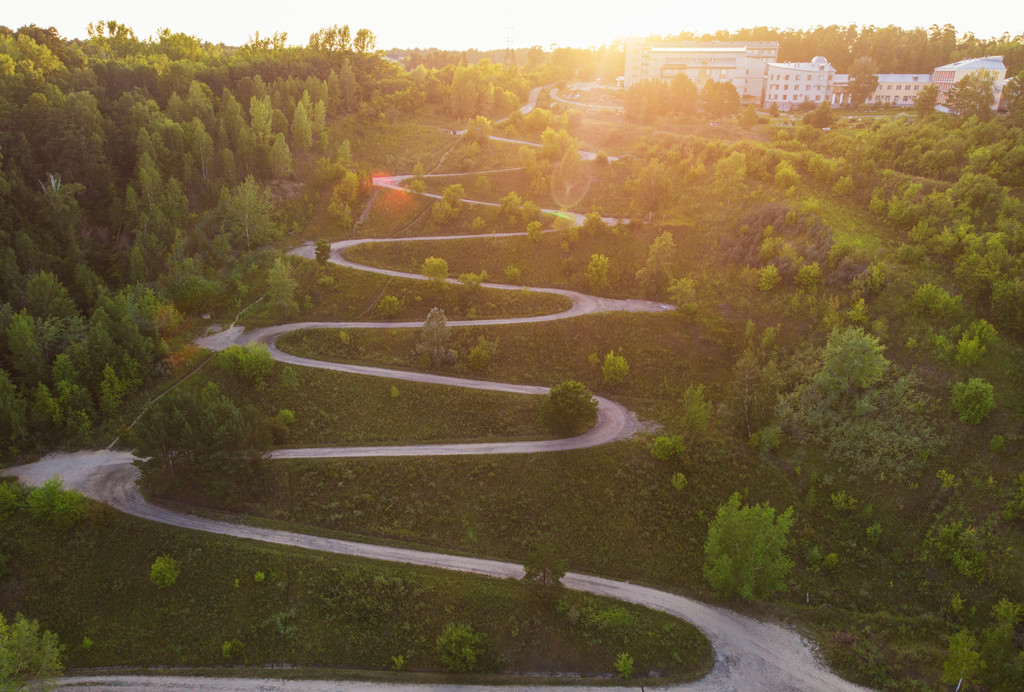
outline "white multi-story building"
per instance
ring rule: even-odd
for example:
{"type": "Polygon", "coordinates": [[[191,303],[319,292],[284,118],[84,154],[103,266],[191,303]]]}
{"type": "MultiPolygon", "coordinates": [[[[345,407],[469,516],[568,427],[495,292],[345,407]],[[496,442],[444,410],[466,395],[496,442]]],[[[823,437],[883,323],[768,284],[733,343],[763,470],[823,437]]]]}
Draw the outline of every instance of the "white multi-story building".
{"type": "Polygon", "coordinates": [[[817,56],[811,62],[797,63],[769,63],[767,67],[766,89],[763,104],[769,106],[774,103],[781,111],[789,110],[803,103],[819,104],[823,102],[831,102],[836,72],[825,57],[817,56]]]}
{"type": "Polygon", "coordinates": [[[669,81],[678,74],[685,74],[700,90],[707,81],[731,82],[735,87],[743,103],[760,103],[763,97],[767,65],[777,59],[779,44],[775,42],[656,42],[631,37],[626,43],[626,60],[623,84],[627,88],[647,80],[669,81]]]}
{"type": "MultiPolygon", "coordinates": [[[[877,74],[878,82],[876,88],[865,100],[866,105],[881,104],[905,107],[913,105],[921,89],[931,83],[931,74],[877,74]]],[[[849,89],[849,74],[836,74],[834,80],[834,87],[831,102],[833,106],[849,106],[852,101],[849,89]]]]}
{"type": "Polygon", "coordinates": [[[935,68],[931,77],[932,81],[939,89],[937,104],[946,105],[949,93],[955,84],[968,75],[983,70],[993,73],[995,79],[993,108],[997,108],[1002,98],[1002,90],[1006,80],[1006,70],[1002,56],[987,56],[979,58],[970,58],[935,68]]]}

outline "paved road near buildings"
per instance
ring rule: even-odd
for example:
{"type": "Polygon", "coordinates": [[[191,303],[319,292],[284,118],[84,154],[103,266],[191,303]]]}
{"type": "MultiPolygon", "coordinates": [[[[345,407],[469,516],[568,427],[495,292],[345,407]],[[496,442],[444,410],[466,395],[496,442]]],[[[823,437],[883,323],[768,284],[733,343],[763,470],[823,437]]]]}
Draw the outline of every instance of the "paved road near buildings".
{"type": "MultiPolygon", "coordinates": [[[[715,650],[715,665],[708,677],[694,683],[663,688],[677,690],[861,690],[833,674],[817,660],[808,642],[791,629],[757,620],[674,593],[592,575],[568,573],[562,583],[571,590],[611,597],[662,611],[692,623],[708,636],[715,650]]],[[[35,463],[3,469],[2,473],[36,487],[55,475],[63,477],[66,486],[133,516],[193,530],[332,553],[472,573],[494,578],[517,579],[524,575],[520,564],[340,540],[213,520],[174,511],[149,503],[138,490],[138,471],[129,452],[110,450],[50,454],[35,463]]],[[[630,437],[639,429],[636,417],[618,403],[599,397],[598,421],[592,429],[575,437],[542,441],[370,447],[338,447],[275,450],[273,458],[389,457],[415,455],[513,454],[584,448],[630,437]]],[[[290,355],[276,347],[276,339],[286,333],[304,328],[385,329],[421,327],[421,323],[367,322],[307,322],[247,330],[236,326],[197,341],[201,346],[219,351],[233,344],[265,343],[275,359],[288,363],[378,377],[532,395],[546,394],[546,387],[474,380],[433,374],[319,361],[290,355]]],[[[315,692],[340,689],[379,692],[394,690],[449,690],[463,686],[260,679],[122,675],[103,673],[93,676],[65,677],[59,686],[79,690],[133,689],[156,690],[241,690],[315,692]]],[[[659,312],[671,309],[668,305],[638,300],[615,300],[555,289],[536,289],[568,297],[572,306],[561,313],[533,317],[448,322],[452,326],[524,323],[555,320],[609,311],[659,312]]],[[[438,238],[345,240],[332,246],[332,262],[368,271],[416,279],[425,277],[358,265],[342,257],[346,249],[360,243],[431,240],[438,238]]],[[[476,690],[537,690],[535,686],[464,686],[476,690]]],[[[471,243],[510,234],[489,234],[483,237],[456,236],[471,243]]],[[[294,254],[312,258],[313,246],[302,246],[294,254]]],[[[500,290],[520,290],[519,285],[483,284],[500,290]]],[[[637,689],[635,685],[619,688],[601,686],[599,690],[637,689]]]]}

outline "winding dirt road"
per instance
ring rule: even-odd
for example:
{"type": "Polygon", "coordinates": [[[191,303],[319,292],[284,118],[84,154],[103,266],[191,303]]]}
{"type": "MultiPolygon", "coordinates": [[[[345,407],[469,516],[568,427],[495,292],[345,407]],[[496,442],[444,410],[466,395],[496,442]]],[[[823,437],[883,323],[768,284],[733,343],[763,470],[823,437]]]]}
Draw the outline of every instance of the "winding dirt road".
{"type": "MultiPolygon", "coordinates": [[[[569,572],[562,580],[567,589],[615,598],[658,610],[691,622],[708,636],[716,653],[713,671],[699,682],[669,687],[673,690],[861,690],[834,675],[817,662],[807,642],[794,631],[665,591],[611,579],[569,572]]],[[[472,573],[495,578],[518,579],[524,575],[521,564],[368,544],[224,522],[173,511],[147,502],[137,487],[138,469],[131,465],[132,456],[128,452],[90,451],[66,454],[52,454],[35,463],[2,471],[30,485],[39,485],[55,475],[62,476],[68,486],[128,514],[153,521],[199,531],[338,554],[472,573]]],[[[102,689],[119,686],[140,689],[181,690],[316,690],[337,689],[337,682],[223,679],[105,675],[63,679],[62,686],[102,689]]],[[[451,685],[397,685],[390,688],[434,690],[453,689],[451,685]]],[[[387,685],[361,683],[368,690],[390,689],[387,685]]],[[[365,689],[347,683],[345,689],[365,689]]]]}
{"type": "MultiPolygon", "coordinates": [[[[570,589],[619,599],[665,612],[693,623],[708,636],[715,650],[715,666],[706,679],[670,688],[685,690],[861,690],[834,675],[816,660],[808,643],[794,631],[664,591],[596,576],[568,573],[562,583],[570,589]]],[[[63,477],[66,486],[131,515],[187,529],[326,552],[478,574],[495,578],[518,579],[524,575],[521,564],[368,544],[231,523],[176,512],[147,502],[137,487],[138,471],[129,452],[104,450],[52,454],[32,464],[3,469],[2,473],[36,487],[55,475],[63,477]]],[[[523,442],[294,449],[274,451],[274,458],[346,457],[528,453],[582,448],[630,437],[639,427],[634,415],[617,403],[599,397],[598,421],[590,431],[572,438],[523,442]]],[[[251,330],[235,327],[199,340],[199,345],[215,350],[252,342],[266,343],[274,359],[293,364],[372,376],[532,395],[546,394],[546,387],[483,381],[432,374],[318,361],[284,353],[274,343],[282,334],[305,328],[384,329],[420,327],[422,323],[366,322],[302,322],[251,330]]],[[[108,689],[114,687],[167,690],[292,690],[310,692],[339,688],[338,682],[102,675],[63,679],[60,685],[77,689],[108,689]]],[[[606,311],[661,312],[671,307],[647,301],[606,299],[558,289],[530,289],[569,297],[572,307],[560,313],[533,317],[448,322],[452,326],[510,324],[547,321],[606,311]]],[[[362,243],[474,238],[470,235],[439,238],[363,239],[333,243],[331,262],[381,274],[423,280],[423,276],[368,267],[343,259],[344,250],[362,243]]],[[[376,691],[396,689],[451,690],[451,685],[399,685],[345,682],[345,689],[376,691]]],[[[299,247],[294,254],[312,258],[313,246],[299,247]]],[[[498,290],[522,290],[517,285],[483,284],[498,290]]],[[[520,234],[487,234],[486,239],[520,234]]],[[[508,691],[517,687],[481,688],[508,691]]]]}

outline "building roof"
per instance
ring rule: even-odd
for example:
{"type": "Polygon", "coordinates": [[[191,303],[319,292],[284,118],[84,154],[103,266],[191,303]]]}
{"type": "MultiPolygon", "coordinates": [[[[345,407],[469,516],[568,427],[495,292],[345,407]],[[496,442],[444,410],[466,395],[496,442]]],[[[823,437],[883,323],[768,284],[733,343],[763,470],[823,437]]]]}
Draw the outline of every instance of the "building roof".
{"type": "Polygon", "coordinates": [[[834,71],[835,68],[827,63],[804,62],[798,63],[795,62],[791,63],[768,63],[769,68],[791,69],[818,72],[821,72],[821,67],[825,67],[830,70],[834,71]]]}
{"type": "Polygon", "coordinates": [[[660,53],[744,53],[747,49],[745,45],[740,45],[733,47],[716,47],[682,46],[675,47],[671,46],[657,46],[650,49],[651,52],[660,53]]]}
{"type": "Polygon", "coordinates": [[[958,70],[972,70],[983,69],[995,71],[1005,70],[1005,66],[1003,62],[1003,56],[986,56],[978,58],[969,58],[935,68],[935,71],[958,70]]]}
{"type": "Polygon", "coordinates": [[[926,83],[931,81],[931,73],[923,74],[877,74],[879,83],[926,83]]]}

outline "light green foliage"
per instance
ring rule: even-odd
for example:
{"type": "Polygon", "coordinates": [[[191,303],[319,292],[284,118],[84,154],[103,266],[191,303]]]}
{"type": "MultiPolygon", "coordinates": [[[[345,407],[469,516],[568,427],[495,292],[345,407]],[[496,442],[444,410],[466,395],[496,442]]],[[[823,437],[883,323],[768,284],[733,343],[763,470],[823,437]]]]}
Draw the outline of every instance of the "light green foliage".
{"type": "Polygon", "coordinates": [[[776,185],[782,189],[787,190],[791,187],[800,184],[800,176],[789,161],[783,160],[776,165],[774,178],[776,185]]]}
{"type": "Polygon", "coordinates": [[[797,286],[808,293],[816,293],[821,285],[822,275],[820,265],[816,262],[803,265],[798,269],[794,280],[797,286]]]}
{"type": "Polygon", "coordinates": [[[843,490],[840,490],[830,495],[830,501],[834,509],[841,511],[846,511],[851,512],[857,508],[858,501],[843,490]]]}
{"type": "Polygon", "coordinates": [[[582,229],[587,235],[593,235],[601,231],[607,230],[608,227],[599,212],[590,212],[585,217],[582,229]]]}
{"type": "Polygon", "coordinates": [[[274,263],[267,273],[265,301],[267,311],[273,318],[283,320],[294,316],[298,311],[298,306],[295,300],[295,292],[298,282],[292,277],[290,265],[280,256],[275,258],[274,263]]]}
{"type": "Polygon", "coordinates": [[[403,306],[402,301],[395,296],[391,295],[385,295],[378,303],[376,307],[379,313],[385,317],[394,317],[400,312],[403,306]]]}
{"type": "Polygon", "coordinates": [[[781,278],[780,274],[777,268],[774,264],[769,264],[758,271],[758,288],[762,291],[766,292],[770,291],[779,285],[781,278]]]}
{"type": "Polygon", "coordinates": [[[322,266],[326,266],[330,258],[331,252],[331,242],[323,238],[321,238],[316,241],[315,248],[315,260],[322,266]]]}
{"type": "Polygon", "coordinates": [[[956,487],[960,485],[960,480],[953,474],[941,468],[937,473],[937,477],[941,482],[941,487],[944,489],[948,489],[956,487]]]}
{"type": "Polygon", "coordinates": [[[521,280],[521,271],[519,267],[515,265],[508,265],[505,269],[504,274],[506,281],[510,283],[519,283],[521,280]]]}
{"type": "Polygon", "coordinates": [[[217,361],[220,366],[234,375],[243,379],[256,388],[261,389],[266,385],[266,379],[273,370],[274,366],[274,360],[265,344],[253,342],[244,346],[235,344],[229,347],[217,355],[217,361]]]}
{"type": "Polygon", "coordinates": [[[985,320],[981,319],[973,322],[962,335],[957,345],[955,359],[956,363],[962,367],[972,367],[978,363],[984,355],[988,345],[994,341],[996,334],[995,328],[985,320]]]}
{"type": "Polygon", "coordinates": [[[682,310],[692,312],[696,310],[697,306],[696,283],[691,277],[682,277],[671,282],[668,287],[669,294],[673,303],[682,310]]]}
{"type": "Polygon", "coordinates": [[[989,445],[989,451],[994,454],[998,454],[1004,451],[1005,445],[1005,439],[1003,435],[999,434],[995,434],[990,440],[989,445]]]}
{"type": "Polygon", "coordinates": [[[634,659],[628,652],[622,652],[618,654],[615,663],[615,669],[620,678],[625,679],[631,678],[634,672],[634,659]]]}
{"type": "Polygon", "coordinates": [[[784,581],[794,563],[784,554],[788,533],[793,523],[793,509],[789,508],[776,517],[775,509],[769,505],[742,506],[739,493],[734,493],[726,503],[719,507],[715,518],[710,524],[705,549],[704,575],[710,585],[724,597],[729,598],[737,596],[749,601],[758,600],[785,587],[784,581]]]}
{"type": "Polygon", "coordinates": [[[59,677],[63,669],[61,658],[62,648],[56,635],[48,630],[41,630],[38,621],[25,618],[20,612],[15,615],[14,620],[9,623],[0,612],[0,689],[5,690],[38,689],[51,689],[55,678],[59,677]]]}
{"type": "Polygon", "coordinates": [[[996,408],[993,385],[981,378],[972,378],[966,382],[958,382],[953,385],[952,390],[951,403],[961,422],[971,424],[980,424],[996,408]]]}
{"type": "Polygon", "coordinates": [[[601,368],[604,381],[608,384],[616,384],[625,379],[629,371],[629,366],[624,356],[617,354],[613,351],[609,351],[605,357],[601,368]]]}
{"type": "Polygon", "coordinates": [[[837,195],[843,197],[849,196],[854,191],[855,187],[852,177],[847,175],[848,176],[843,176],[836,180],[835,184],[833,186],[833,192],[837,195]]]}
{"type": "Polygon", "coordinates": [[[35,520],[52,522],[59,529],[68,530],[84,519],[88,511],[86,500],[81,494],[73,490],[64,490],[63,482],[58,476],[54,476],[40,487],[30,491],[26,499],[26,505],[29,513],[35,520]]]}
{"type": "Polygon", "coordinates": [[[648,250],[647,264],[636,272],[636,278],[644,288],[649,295],[655,295],[661,292],[674,276],[676,260],[676,248],[674,237],[671,232],[665,231],[654,240],[648,250]]]}
{"type": "Polygon", "coordinates": [[[745,186],[747,170],[747,158],[742,152],[734,151],[727,157],[722,158],[715,164],[713,177],[715,191],[729,199],[733,199],[741,194],[745,186]]]}
{"type": "Polygon", "coordinates": [[[458,278],[461,284],[467,288],[474,291],[480,288],[481,284],[486,281],[488,277],[486,271],[482,271],[479,273],[471,273],[469,272],[460,274],[458,278]]]}
{"type": "Polygon", "coordinates": [[[823,563],[829,570],[833,570],[837,568],[839,563],[839,558],[836,552],[832,552],[827,554],[824,558],[823,563]]]}
{"type": "Polygon", "coordinates": [[[168,588],[176,583],[181,571],[181,566],[179,561],[167,555],[163,555],[157,557],[152,564],[150,570],[150,581],[159,588],[168,588]]]}
{"type": "Polygon", "coordinates": [[[823,367],[815,379],[815,383],[835,395],[853,389],[865,389],[878,382],[889,367],[889,362],[882,354],[884,348],[873,335],[866,334],[860,326],[834,329],[822,353],[823,367]]]}
{"type": "Polygon", "coordinates": [[[261,571],[256,571],[254,575],[254,581],[257,583],[262,583],[266,577],[265,572],[261,571]]]}
{"type": "Polygon", "coordinates": [[[7,519],[12,514],[20,508],[22,504],[22,500],[20,495],[16,489],[16,486],[10,483],[0,483],[0,521],[7,519]]]}
{"type": "Polygon", "coordinates": [[[869,541],[873,544],[877,544],[882,534],[882,527],[879,522],[875,522],[866,528],[866,535],[869,541]]]}
{"type": "Polygon", "coordinates": [[[681,401],[681,422],[685,430],[694,436],[703,434],[707,431],[713,407],[710,401],[705,400],[703,384],[696,385],[690,384],[684,392],[681,401]]]}
{"type": "Polygon", "coordinates": [[[228,659],[236,659],[241,657],[245,647],[243,642],[237,639],[226,641],[224,641],[221,646],[221,650],[223,658],[228,659]]]}
{"type": "Polygon", "coordinates": [[[681,472],[675,472],[671,478],[671,483],[674,489],[681,491],[687,486],[688,482],[685,475],[681,472]]]}
{"type": "Polygon", "coordinates": [[[951,685],[958,685],[962,681],[970,683],[977,679],[982,667],[981,655],[977,650],[977,640],[965,628],[950,637],[946,658],[943,664],[942,682],[951,685]]]}
{"type": "Polygon", "coordinates": [[[576,381],[568,380],[552,387],[549,393],[542,403],[540,411],[541,421],[554,432],[567,435],[581,432],[591,427],[596,421],[598,402],[584,385],[576,381]]]}
{"type": "Polygon", "coordinates": [[[934,555],[944,558],[963,576],[978,581],[983,579],[988,560],[986,546],[991,541],[986,529],[977,527],[958,519],[945,524],[937,524],[930,529],[922,543],[922,557],[927,559],[934,555]]]}
{"type": "Polygon", "coordinates": [[[475,633],[470,625],[462,623],[448,623],[436,640],[436,651],[444,667],[451,672],[468,672],[475,668],[477,660],[483,649],[481,637],[475,633]]]}
{"type": "Polygon", "coordinates": [[[498,346],[497,341],[489,341],[482,335],[480,335],[476,344],[471,348],[467,359],[470,367],[476,370],[483,370],[489,365],[498,346]]]}
{"type": "Polygon", "coordinates": [[[781,427],[776,424],[771,424],[758,430],[750,436],[749,445],[765,453],[775,451],[781,444],[784,436],[781,427]]]}
{"type": "Polygon", "coordinates": [[[284,134],[278,133],[274,137],[269,156],[270,173],[277,178],[289,177],[292,172],[292,157],[290,149],[286,141],[284,134]]]}
{"type": "Polygon", "coordinates": [[[406,666],[406,661],[403,655],[397,655],[391,657],[392,663],[392,669],[398,671],[404,670],[406,666]]]}
{"type": "Polygon", "coordinates": [[[664,462],[682,459],[686,451],[685,443],[682,436],[659,436],[654,439],[651,446],[651,454],[656,459],[664,462]]]}
{"type": "Polygon", "coordinates": [[[430,280],[431,285],[438,289],[443,289],[446,285],[446,281],[448,277],[449,273],[448,263],[445,259],[436,257],[427,257],[423,262],[421,266],[421,273],[430,280]]]}
{"type": "Polygon", "coordinates": [[[948,320],[954,318],[962,311],[962,296],[952,296],[942,288],[930,283],[925,283],[917,289],[912,299],[912,303],[916,309],[925,315],[948,320]]]}
{"type": "Polygon", "coordinates": [[[611,261],[607,256],[599,254],[593,254],[585,272],[585,276],[591,290],[598,291],[608,288],[609,284],[608,274],[610,269],[611,261]]]}
{"type": "Polygon", "coordinates": [[[543,235],[542,231],[543,225],[538,221],[532,221],[527,224],[526,229],[528,239],[535,243],[539,243],[542,239],[543,235]]]}
{"type": "Polygon", "coordinates": [[[287,442],[290,429],[297,419],[292,409],[282,408],[274,416],[265,418],[265,424],[273,439],[274,444],[283,444],[287,442]]]}

